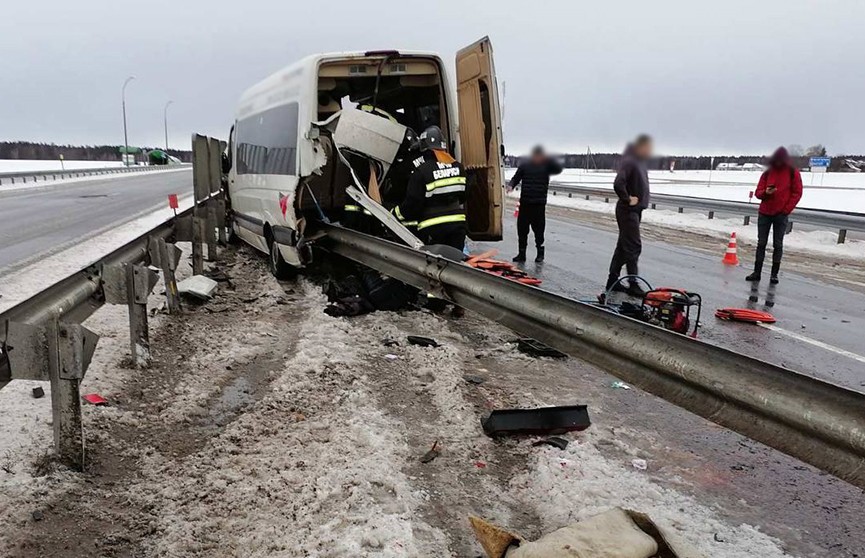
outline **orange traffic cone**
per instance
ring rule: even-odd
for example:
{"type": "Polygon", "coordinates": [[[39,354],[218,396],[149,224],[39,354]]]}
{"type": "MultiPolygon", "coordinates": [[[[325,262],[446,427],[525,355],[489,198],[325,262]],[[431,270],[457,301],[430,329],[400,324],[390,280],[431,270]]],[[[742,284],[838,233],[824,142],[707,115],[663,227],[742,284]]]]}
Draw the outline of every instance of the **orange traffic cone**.
{"type": "Polygon", "coordinates": [[[723,259],[723,263],[727,265],[739,265],[739,260],[737,254],[737,245],[736,232],[731,233],[731,237],[723,259]]]}
{"type": "Polygon", "coordinates": [[[519,211],[520,205],[519,201],[517,201],[515,209],[513,216],[516,218],[519,216],[519,211]]]}

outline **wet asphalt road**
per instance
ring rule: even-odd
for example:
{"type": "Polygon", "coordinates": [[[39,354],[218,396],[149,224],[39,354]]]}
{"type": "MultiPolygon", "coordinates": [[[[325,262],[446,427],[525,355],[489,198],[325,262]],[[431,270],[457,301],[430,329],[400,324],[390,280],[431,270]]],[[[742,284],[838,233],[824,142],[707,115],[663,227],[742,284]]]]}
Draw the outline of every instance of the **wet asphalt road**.
{"type": "Polygon", "coordinates": [[[171,193],[185,194],[192,191],[192,172],[186,171],[153,172],[119,178],[79,181],[43,188],[36,188],[0,193],[0,275],[12,271],[60,249],[100,232],[122,224],[160,204],[167,204],[167,195],[171,193]]]}
{"type": "MultiPolygon", "coordinates": [[[[677,287],[700,293],[703,298],[702,326],[699,336],[702,340],[859,391],[865,392],[865,362],[807,342],[794,336],[802,337],[865,357],[865,295],[782,271],[780,285],[770,286],[767,277],[752,294],[751,284],[744,281],[748,268],[726,266],[721,263],[722,251],[715,255],[661,242],[644,240],[640,273],[655,286],[677,287]],[[769,310],[778,320],[776,326],[784,331],[774,331],[753,325],[722,322],[714,318],[714,309],[722,307],[750,307],[769,310]],[[751,295],[756,295],[760,301],[755,305],[748,302],[751,295]],[[766,308],[766,299],[774,300],[774,307],[766,308]]],[[[526,271],[544,280],[542,288],[576,299],[594,299],[602,289],[616,241],[616,234],[582,225],[576,220],[547,215],[546,263],[533,264],[535,254],[531,235],[526,271]]],[[[516,227],[514,217],[507,215],[505,224],[506,240],[494,246],[500,250],[499,259],[509,259],[516,253],[516,227]]]]}

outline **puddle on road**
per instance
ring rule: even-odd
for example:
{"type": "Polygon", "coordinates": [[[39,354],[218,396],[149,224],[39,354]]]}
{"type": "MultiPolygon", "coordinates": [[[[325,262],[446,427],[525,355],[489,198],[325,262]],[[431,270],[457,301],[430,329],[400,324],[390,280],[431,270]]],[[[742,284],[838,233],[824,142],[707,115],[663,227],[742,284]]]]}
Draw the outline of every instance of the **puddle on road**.
{"type": "Polygon", "coordinates": [[[255,402],[256,398],[254,395],[257,386],[253,385],[245,376],[240,376],[235,378],[224,387],[218,397],[214,400],[209,412],[209,418],[213,425],[217,427],[223,427],[229,423],[249,405],[255,402]]]}

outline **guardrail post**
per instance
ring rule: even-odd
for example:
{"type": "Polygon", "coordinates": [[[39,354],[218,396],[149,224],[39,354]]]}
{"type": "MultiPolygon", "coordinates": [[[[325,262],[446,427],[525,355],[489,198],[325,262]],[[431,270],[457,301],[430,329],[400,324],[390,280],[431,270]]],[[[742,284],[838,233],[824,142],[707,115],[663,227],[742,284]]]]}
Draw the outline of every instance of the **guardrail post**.
{"type": "Polygon", "coordinates": [[[192,224],[192,259],[193,275],[200,275],[204,273],[204,268],[202,246],[202,241],[204,225],[204,221],[198,215],[198,207],[193,211],[192,224]]]}
{"type": "Polygon", "coordinates": [[[81,412],[80,383],[83,378],[98,341],[98,335],[77,324],[62,323],[56,318],[52,318],[46,326],[46,339],[48,347],[48,369],[51,388],[54,437],[56,452],[61,462],[77,470],[84,470],[85,452],[81,412]]]}
{"type": "Polygon", "coordinates": [[[678,207],[678,213],[681,214],[684,212],[684,208],[682,207],[678,207]]]}
{"type": "Polygon", "coordinates": [[[166,302],[170,314],[178,314],[182,310],[178,293],[175,273],[180,254],[180,250],[173,244],[167,243],[163,238],[159,238],[156,242],[156,248],[158,255],[158,262],[163,274],[163,279],[165,286],[166,302]]]}
{"type": "Polygon", "coordinates": [[[656,203],[652,203],[651,205],[651,209],[654,210],[658,209],[657,208],[657,204],[656,203]]]}
{"type": "Polygon", "coordinates": [[[126,264],[126,295],[129,312],[131,357],[134,365],[140,368],[145,368],[149,367],[151,360],[147,310],[147,299],[156,281],[156,274],[146,267],[133,264],[126,264]]]}
{"type": "Polygon", "coordinates": [[[847,230],[845,229],[840,229],[838,235],[837,244],[844,244],[846,241],[847,230]]]}
{"type": "Polygon", "coordinates": [[[709,211],[708,214],[708,219],[710,220],[714,219],[715,213],[714,211],[709,211]]]}
{"type": "Polygon", "coordinates": [[[586,201],[589,201],[590,199],[590,195],[586,195],[585,198],[586,201]]]}
{"type": "Polygon", "coordinates": [[[605,203],[609,203],[610,198],[609,197],[605,197],[605,203]]]}
{"type": "Polygon", "coordinates": [[[785,234],[789,234],[792,232],[793,228],[793,222],[792,220],[788,220],[785,234]]]}
{"type": "Polygon", "coordinates": [[[218,258],[217,248],[216,227],[217,221],[216,208],[212,199],[207,206],[205,225],[206,229],[205,238],[207,246],[207,261],[216,261],[218,258]]]}
{"type": "Polygon", "coordinates": [[[743,225],[745,226],[749,226],[750,224],[750,217],[751,216],[748,215],[744,216],[743,225]]]}

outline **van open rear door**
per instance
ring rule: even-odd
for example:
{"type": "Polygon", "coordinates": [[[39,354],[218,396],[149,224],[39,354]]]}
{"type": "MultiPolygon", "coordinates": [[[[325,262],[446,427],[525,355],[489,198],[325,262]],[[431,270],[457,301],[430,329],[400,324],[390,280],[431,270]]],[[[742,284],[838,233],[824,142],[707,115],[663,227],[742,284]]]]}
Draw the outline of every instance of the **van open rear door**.
{"type": "Polygon", "coordinates": [[[467,172],[467,220],[469,237],[475,240],[501,240],[503,233],[502,217],[503,213],[503,175],[502,166],[503,152],[500,105],[494,67],[491,43],[487,36],[479,41],[459,51],[456,56],[456,68],[461,154],[461,162],[467,172]]]}

